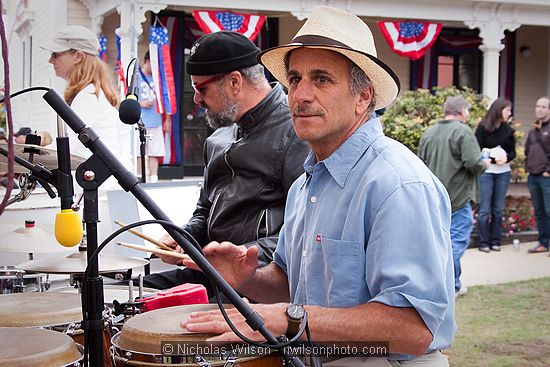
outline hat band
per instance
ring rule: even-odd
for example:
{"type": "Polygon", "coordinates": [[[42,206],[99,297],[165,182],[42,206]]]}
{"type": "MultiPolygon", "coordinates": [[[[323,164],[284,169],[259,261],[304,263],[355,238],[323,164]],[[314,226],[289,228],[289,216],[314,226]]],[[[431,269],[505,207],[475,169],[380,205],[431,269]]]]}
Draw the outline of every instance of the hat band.
{"type": "Polygon", "coordinates": [[[343,43],[327,37],[315,35],[302,35],[295,37],[292,41],[292,43],[300,43],[304,45],[313,45],[318,46],[322,45],[342,47],[344,48],[351,49],[349,46],[343,43]]]}

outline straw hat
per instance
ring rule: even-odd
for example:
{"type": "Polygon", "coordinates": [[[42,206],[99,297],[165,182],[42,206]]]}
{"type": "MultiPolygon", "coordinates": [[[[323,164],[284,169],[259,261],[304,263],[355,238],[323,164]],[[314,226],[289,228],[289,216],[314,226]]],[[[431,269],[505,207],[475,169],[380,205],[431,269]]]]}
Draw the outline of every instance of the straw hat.
{"type": "Polygon", "coordinates": [[[391,104],[398,94],[400,87],[399,79],[390,67],[376,57],[377,53],[372,34],[368,26],[361,19],[354,15],[336,8],[320,6],[315,8],[311,15],[300,29],[290,44],[274,47],[261,52],[258,56],[260,63],[264,65],[279,82],[288,87],[285,63],[285,56],[290,51],[301,47],[325,49],[337,52],[345,56],[362,69],[373,83],[376,99],[375,109],[381,109],[391,104]]]}

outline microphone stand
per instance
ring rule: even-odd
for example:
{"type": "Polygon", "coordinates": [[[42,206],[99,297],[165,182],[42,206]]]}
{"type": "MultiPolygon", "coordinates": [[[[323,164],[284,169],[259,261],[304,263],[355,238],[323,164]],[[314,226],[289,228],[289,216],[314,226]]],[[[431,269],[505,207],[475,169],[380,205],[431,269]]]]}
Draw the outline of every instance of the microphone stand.
{"type": "MultiPolygon", "coordinates": [[[[94,261],[89,270],[89,276],[82,280],[83,291],[81,296],[82,298],[83,318],[82,327],[85,333],[85,339],[89,348],[89,360],[90,366],[104,367],[103,350],[103,332],[104,322],[103,318],[104,300],[103,284],[102,277],[99,276],[99,261],[94,261]]],[[[96,156],[92,156],[86,161],[78,166],[75,176],[78,184],[84,189],[84,198],[83,221],[86,227],[87,264],[90,264],[93,254],[98,246],[98,224],[99,220],[98,213],[98,188],[111,174],[105,174],[101,175],[101,172],[108,172],[103,169],[101,161],[98,160],[96,156]],[[96,172],[100,172],[99,176],[96,172]]]]}
{"type": "MultiPolygon", "coordinates": [[[[156,219],[171,221],[169,217],[162,211],[139,184],[137,177],[128,171],[116,157],[103,143],[95,132],[87,126],[54,90],[50,89],[43,97],[46,101],[78,136],[79,140],[93,153],[92,157],[77,168],[77,181],[84,173],[85,185],[93,184],[97,178],[101,184],[101,180],[112,175],[116,178],[123,189],[132,193],[136,198],[148,211],[156,219]],[[103,166],[97,164],[96,171],[84,170],[84,166],[90,161],[100,161],[103,166]]],[[[207,260],[200,251],[191,244],[187,239],[174,229],[166,226],[167,231],[185,251],[204,273],[211,279],[243,316],[252,330],[259,331],[269,344],[278,344],[279,342],[265,326],[263,319],[255,312],[251,308],[225,280],[207,260]]],[[[97,308],[104,305],[97,302],[88,302],[87,307],[88,311],[85,316],[92,317],[98,314],[97,308]]],[[[283,354],[284,360],[288,360],[288,366],[303,367],[304,363],[297,356],[287,356],[283,354]]],[[[95,284],[97,293],[91,296],[96,297],[96,301],[103,298],[102,285],[100,281],[95,284]],[[97,296],[98,292],[102,296],[97,296]]],[[[99,341],[90,338],[90,350],[96,353],[102,348],[94,345],[99,341]]],[[[88,250],[88,256],[95,251],[96,248],[88,250]]],[[[97,213],[97,195],[94,209],[97,213]]],[[[95,355],[95,360],[100,359],[101,355],[95,355]]],[[[97,247],[97,236],[95,239],[97,247]]]]}
{"type": "Polygon", "coordinates": [[[146,182],[146,164],[145,160],[146,156],[146,129],[140,118],[140,120],[137,124],[137,128],[139,132],[140,148],[140,154],[141,160],[140,158],[141,172],[141,182],[144,183],[146,182]]]}

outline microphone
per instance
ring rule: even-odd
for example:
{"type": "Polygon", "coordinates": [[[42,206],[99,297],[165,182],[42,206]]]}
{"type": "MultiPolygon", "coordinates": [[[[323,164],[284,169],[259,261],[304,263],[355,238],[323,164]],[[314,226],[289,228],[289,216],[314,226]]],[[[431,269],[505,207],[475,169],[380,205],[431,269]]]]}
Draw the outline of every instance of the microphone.
{"type": "Polygon", "coordinates": [[[71,169],[69,145],[69,138],[65,136],[56,137],[57,147],[58,168],[56,171],[56,179],[58,194],[61,200],[61,212],[56,214],[54,231],[56,239],[62,246],[71,247],[79,244],[83,236],[83,230],[80,215],[72,209],[73,199],[73,183],[71,173],[71,169]]]}
{"type": "Polygon", "coordinates": [[[137,59],[134,59],[135,61],[133,72],[125,99],[121,103],[119,107],[119,118],[123,123],[132,125],[138,123],[140,119],[141,115],[141,106],[138,101],[138,95],[139,91],[138,80],[139,65],[137,59]]]}

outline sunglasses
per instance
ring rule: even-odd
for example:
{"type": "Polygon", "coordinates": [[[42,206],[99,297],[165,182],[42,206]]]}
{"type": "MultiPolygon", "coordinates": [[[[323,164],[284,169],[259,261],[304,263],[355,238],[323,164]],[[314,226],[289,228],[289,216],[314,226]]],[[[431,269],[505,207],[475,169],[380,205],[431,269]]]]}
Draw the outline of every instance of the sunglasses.
{"type": "Polygon", "coordinates": [[[203,81],[195,84],[191,82],[191,85],[195,92],[199,95],[204,97],[206,91],[205,86],[216,81],[220,80],[224,78],[226,74],[218,74],[203,81]]]}
{"type": "Polygon", "coordinates": [[[50,52],[50,54],[51,58],[55,59],[62,55],[66,53],[69,52],[73,53],[77,51],[76,50],[70,49],[70,50],[59,52],[50,52]]]}

